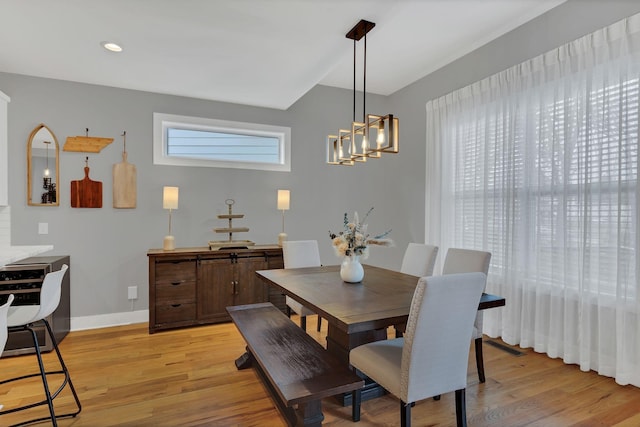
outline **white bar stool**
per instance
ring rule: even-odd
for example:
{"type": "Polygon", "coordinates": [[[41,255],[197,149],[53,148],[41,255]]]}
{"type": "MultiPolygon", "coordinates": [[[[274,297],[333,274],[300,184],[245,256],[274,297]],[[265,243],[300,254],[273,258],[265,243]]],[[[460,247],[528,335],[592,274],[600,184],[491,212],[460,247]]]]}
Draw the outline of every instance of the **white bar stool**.
{"type": "Polygon", "coordinates": [[[47,404],[49,408],[50,416],[26,421],[14,425],[20,426],[50,419],[53,426],[57,426],[57,418],[64,417],[74,417],[81,412],[81,404],[72,382],[67,368],[60,353],[57,342],[50,325],[46,318],[55,311],[59,304],[61,295],[62,280],[68,268],[65,263],[59,271],[48,273],[43,280],[40,295],[40,305],[26,305],[9,307],[7,322],[9,332],[20,331],[29,331],[32,335],[34,347],[39,365],[39,372],[1,381],[0,385],[11,382],[33,377],[40,376],[44,387],[45,399],[41,401],[14,408],[7,409],[0,412],[0,416],[11,413],[47,404]],[[43,323],[52,342],[60,364],[61,370],[51,371],[46,371],[42,358],[37,336],[33,327],[38,321],[43,323]],[[53,401],[67,385],[68,384],[77,405],[77,411],[56,416],[53,404],[53,401]],[[54,375],[63,373],[64,379],[58,389],[52,393],[47,382],[47,375],[54,375]]]}

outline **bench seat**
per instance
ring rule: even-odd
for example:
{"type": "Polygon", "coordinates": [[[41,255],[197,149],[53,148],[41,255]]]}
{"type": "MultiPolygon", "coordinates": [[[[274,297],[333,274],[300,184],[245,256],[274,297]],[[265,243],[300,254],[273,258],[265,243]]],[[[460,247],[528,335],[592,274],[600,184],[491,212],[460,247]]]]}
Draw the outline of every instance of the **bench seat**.
{"type": "Polygon", "coordinates": [[[323,418],[320,399],[339,394],[349,392],[363,387],[364,383],[354,372],[294,323],[271,303],[260,303],[247,305],[227,307],[228,312],[247,344],[247,355],[235,363],[239,369],[254,365],[284,416],[290,426],[321,426],[323,418]]]}

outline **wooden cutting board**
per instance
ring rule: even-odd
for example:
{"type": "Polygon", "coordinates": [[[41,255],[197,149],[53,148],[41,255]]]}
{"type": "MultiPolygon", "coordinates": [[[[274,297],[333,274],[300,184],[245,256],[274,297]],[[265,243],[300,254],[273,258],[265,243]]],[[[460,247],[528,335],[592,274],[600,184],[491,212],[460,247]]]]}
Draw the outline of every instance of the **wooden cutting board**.
{"type": "Polygon", "coordinates": [[[122,154],[122,162],[113,165],[113,208],[136,208],[137,193],[136,172],[136,166],[127,161],[127,153],[125,150],[122,154]]]}
{"type": "Polygon", "coordinates": [[[84,167],[85,176],[83,180],[71,181],[71,206],[75,208],[102,208],[102,182],[98,181],[94,181],[89,178],[89,166],[84,167]]]}

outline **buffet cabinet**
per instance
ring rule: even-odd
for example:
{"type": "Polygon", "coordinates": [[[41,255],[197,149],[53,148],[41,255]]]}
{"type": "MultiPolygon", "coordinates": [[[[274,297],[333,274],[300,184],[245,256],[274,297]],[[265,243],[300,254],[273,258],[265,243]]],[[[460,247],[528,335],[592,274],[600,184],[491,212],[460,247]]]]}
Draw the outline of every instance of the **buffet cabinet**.
{"type": "Polygon", "coordinates": [[[180,248],[170,251],[154,249],[148,251],[149,269],[149,332],[153,333],[160,330],[231,321],[225,307],[269,301],[285,312],[285,300],[284,296],[261,281],[254,272],[260,270],[283,268],[282,249],[277,246],[258,245],[245,249],[229,249],[209,250],[209,248],[180,248]]]}
{"type": "MultiPolygon", "coordinates": [[[[38,256],[24,259],[0,268],[0,306],[6,302],[9,294],[13,294],[15,299],[11,306],[34,305],[40,305],[40,291],[45,275],[50,272],[60,270],[63,264],[69,265],[69,269],[63,278],[60,301],[55,311],[46,318],[50,325],[57,342],[61,341],[68,333],[70,329],[70,279],[71,269],[69,256],[38,256]]],[[[27,331],[17,331],[9,333],[2,357],[34,353],[33,340],[31,333],[27,331]]],[[[41,352],[47,352],[53,350],[53,343],[42,322],[38,322],[33,326],[41,352]]]]}

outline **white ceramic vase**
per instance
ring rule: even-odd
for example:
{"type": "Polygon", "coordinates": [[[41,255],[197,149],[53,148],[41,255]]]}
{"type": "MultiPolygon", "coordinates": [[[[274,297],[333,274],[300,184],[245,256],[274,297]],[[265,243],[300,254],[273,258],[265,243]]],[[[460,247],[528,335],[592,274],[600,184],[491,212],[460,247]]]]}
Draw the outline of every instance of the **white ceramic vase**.
{"type": "Polygon", "coordinates": [[[360,256],[345,256],[341,264],[340,273],[341,278],[344,282],[351,283],[358,283],[362,281],[364,277],[364,271],[363,267],[360,262],[360,256]]]}

